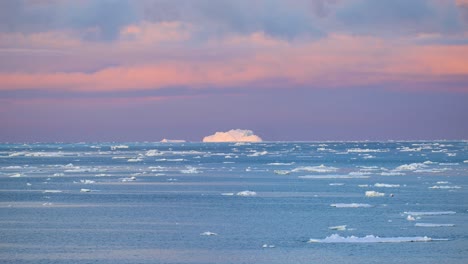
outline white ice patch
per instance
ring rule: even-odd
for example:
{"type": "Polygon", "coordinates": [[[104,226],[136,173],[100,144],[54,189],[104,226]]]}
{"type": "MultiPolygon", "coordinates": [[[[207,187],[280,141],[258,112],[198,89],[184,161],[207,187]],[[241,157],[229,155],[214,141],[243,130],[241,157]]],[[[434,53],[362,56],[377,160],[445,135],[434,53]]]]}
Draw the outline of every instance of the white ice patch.
{"type": "Polygon", "coordinates": [[[257,194],[256,192],[247,190],[246,191],[242,191],[237,193],[236,195],[239,196],[249,197],[250,196],[256,196],[257,194]]]}
{"type": "Polygon", "coordinates": [[[269,163],[266,165],[277,166],[284,166],[293,165],[294,163],[295,162],[287,163],[280,163],[277,162],[273,163],[269,163]]]}
{"type": "Polygon", "coordinates": [[[423,169],[427,167],[428,166],[422,163],[412,163],[410,164],[406,164],[399,166],[395,168],[395,171],[412,171],[420,169],[423,169]]]}
{"type": "Polygon", "coordinates": [[[366,191],[365,194],[366,197],[381,197],[385,196],[385,193],[382,193],[374,191],[366,191]]]}
{"type": "Polygon", "coordinates": [[[22,177],[22,174],[20,173],[15,173],[8,176],[11,178],[15,178],[22,177]]]}
{"type": "Polygon", "coordinates": [[[267,155],[268,153],[267,151],[264,151],[260,152],[255,152],[252,154],[246,155],[250,157],[255,157],[267,155]]]}
{"type": "Polygon", "coordinates": [[[268,244],[264,244],[263,243],[262,248],[275,248],[275,245],[268,244]]]}
{"type": "Polygon", "coordinates": [[[324,173],[331,172],[335,172],[339,169],[334,167],[329,167],[322,164],[323,165],[315,166],[304,166],[296,168],[291,171],[295,172],[299,172],[303,171],[310,172],[324,173]]]}
{"type": "Polygon", "coordinates": [[[387,152],[390,150],[388,149],[365,149],[357,148],[353,148],[351,149],[347,149],[347,152],[350,153],[372,153],[387,152]]]}
{"type": "Polygon", "coordinates": [[[428,236],[420,237],[381,237],[372,235],[368,235],[364,237],[348,236],[350,237],[343,237],[337,234],[332,234],[334,235],[329,236],[324,239],[310,239],[307,243],[391,243],[414,242],[429,242],[434,240],[428,236]]]}
{"type": "Polygon", "coordinates": [[[449,215],[456,214],[456,212],[452,211],[443,211],[425,212],[415,212],[409,211],[411,212],[404,212],[404,214],[412,215],[417,216],[427,216],[444,215],[449,215]]]}
{"type": "Polygon", "coordinates": [[[280,175],[289,175],[290,173],[290,171],[284,170],[274,170],[274,173],[280,175]]]}
{"type": "Polygon", "coordinates": [[[148,150],[145,154],[146,156],[151,157],[155,156],[159,156],[163,155],[163,153],[157,150],[153,149],[154,150],[148,150]]]}
{"type": "Polygon", "coordinates": [[[335,204],[331,204],[330,206],[338,208],[369,208],[373,206],[369,204],[357,203],[337,203],[335,204]]]}
{"type": "Polygon", "coordinates": [[[383,188],[397,188],[401,186],[398,184],[389,184],[381,183],[378,183],[374,184],[374,187],[383,188]]]}
{"type": "Polygon", "coordinates": [[[131,158],[126,161],[128,162],[140,162],[144,160],[140,158],[139,158],[131,158]]]}
{"type": "Polygon", "coordinates": [[[456,225],[452,224],[443,224],[427,223],[416,223],[415,226],[418,227],[453,227],[456,225]]]}
{"type": "Polygon", "coordinates": [[[123,178],[120,180],[123,182],[135,181],[136,179],[136,177],[132,176],[133,177],[123,178]]]}
{"type": "Polygon", "coordinates": [[[338,225],[340,226],[335,226],[329,227],[330,230],[345,231],[347,226],[348,225],[338,225]]]}
{"type": "Polygon", "coordinates": [[[111,146],[110,148],[111,150],[124,149],[128,149],[129,147],[130,146],[122,145],[114,145],[116,146],[111,146]]]}
{"type": "Polygon", "coordinates": [[[81,190],[80,188],[80,192],[91,192],[91,189],[86,189],[82,188],[81,190]]]}
{"type": "Polygon", "coordinates": [[[217,236],[218,234],[213,232],[207,231],[200,234],[202,236],[217,236]]]}
{"type": "Polygon", "coordinates": [[[342,186],[345,184],[343,183],[331,183],[328,185],[333,186],[342,186]]]}
{"type": "Polygon", "coordinates": [[[92,184],[96,183],[96,182],[92,180],[86,180],[88,179],[84,180],[80,180],[80,183],[85,184],[92,184]]]}
{"type": "Polygon", "coordinates": [[[181,173],[188,174],[197,174],[201,172],[197,170],[197,168],[189,166],[187,166],[186,169],[180,171],[181,173]]]}
{"type": "Polygon", "coordinates": [[[405,175],[405,173],[399,172],[383,172],[379,174],[382,176],[401,176],[405,175]]]}
{"type": "Polygon", "coordinates": [[[222,196],[234,196],[234,193],[221,193],[222,196]]]}
{"type": "Polygon", "coordinates": [[[460,186],[456,186],[442,185],[436,185],[428,188],[431,189],[461,189],[461,187],[460,186]]]}
{"type": "Polygon", "coordinates": [[[305,179],[363,179],[370,178],[370,176],[360,176],[342,175],[306,175],[304,176],[298,176],[298,178],[305,179]]]}
{"type": "Polygon", "coordinates": [[[62,193],[62,191],[60,190],[44,190],[43,193],[62,193]]]}

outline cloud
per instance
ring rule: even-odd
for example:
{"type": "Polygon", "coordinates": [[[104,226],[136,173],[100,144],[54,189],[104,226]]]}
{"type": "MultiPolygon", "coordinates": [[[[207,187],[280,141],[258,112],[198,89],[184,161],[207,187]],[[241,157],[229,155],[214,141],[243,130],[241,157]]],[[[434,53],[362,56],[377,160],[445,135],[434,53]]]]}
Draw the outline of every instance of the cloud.
{"type": "Polygon", "coordinates": [[[413,0],[409,1],[405,0],[379,1],[369,0],[356,0],[352,1],[348,1],[337,10],[337,20],[343,23],[341,28],[354,33],[386,36],[393,37],[401,35],[408,35],[422,33],[440,33],[449,34],[460,33],[466,28],[460,20],[458,14],[457,9],[453,2],[444,0],[413,0]]]}

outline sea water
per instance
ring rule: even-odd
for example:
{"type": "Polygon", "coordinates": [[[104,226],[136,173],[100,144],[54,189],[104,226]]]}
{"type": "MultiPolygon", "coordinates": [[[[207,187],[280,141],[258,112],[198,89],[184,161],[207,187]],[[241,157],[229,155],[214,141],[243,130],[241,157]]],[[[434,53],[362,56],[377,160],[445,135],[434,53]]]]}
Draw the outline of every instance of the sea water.
{"type": "Polygon", "coordinates": [[[252,143],[108,143],[0,144],[0,263],[297,263],[465,263],[468,259],[468,141],[418,141],[414,142],[274,142],[252,143]]]}

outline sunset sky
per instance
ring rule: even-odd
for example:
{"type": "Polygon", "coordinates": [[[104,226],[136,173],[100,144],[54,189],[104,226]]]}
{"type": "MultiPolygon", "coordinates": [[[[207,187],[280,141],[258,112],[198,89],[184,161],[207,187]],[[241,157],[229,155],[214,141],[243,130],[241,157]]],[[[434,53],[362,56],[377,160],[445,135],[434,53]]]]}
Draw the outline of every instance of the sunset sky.
{"type": "Polygon", "coordinates": [[[0,142],[65,141],[158,141],[164,138],[198,141],[215,132],[238,128],[252,130],[265,140],[348,140],[425,139],[468,139],[468,0],[171,0],[114,0],[13,0],[0,2],[0,142]]]}

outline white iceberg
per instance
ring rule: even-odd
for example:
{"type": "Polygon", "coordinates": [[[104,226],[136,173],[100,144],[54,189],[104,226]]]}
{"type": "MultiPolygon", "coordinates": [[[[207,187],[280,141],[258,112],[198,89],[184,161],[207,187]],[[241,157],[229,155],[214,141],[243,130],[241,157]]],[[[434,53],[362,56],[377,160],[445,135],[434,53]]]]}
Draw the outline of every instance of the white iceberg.
{"type": "Polygon", "coordinates": [[[80,189],[80,192],[91,192],[91,189],[87,189],[84,188],[80,189]]]}
{"type": "Polygon", "coordinates": [[[217,132],[214,134],[203,138],[203,142],[262,142],[262,139],[258,136],[254,134],[251,130],[247,130],[235,129],[236,130],[232,130],[225,132],[217,132]]]}
{"type": "Polygon", "coordinates": [[[420,237],[382,237],[371,235],[369,235],[362,237],[351,236],[347,237],[343,237],[337,234],[332,235],[327,237],[323,239],[310,239],[307,243],[390,243],[413,242],[429,242],[434,240],[428,236],[420,237]]]}

